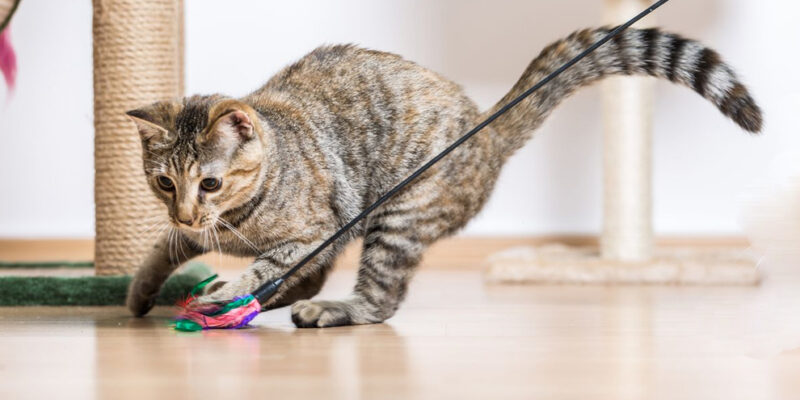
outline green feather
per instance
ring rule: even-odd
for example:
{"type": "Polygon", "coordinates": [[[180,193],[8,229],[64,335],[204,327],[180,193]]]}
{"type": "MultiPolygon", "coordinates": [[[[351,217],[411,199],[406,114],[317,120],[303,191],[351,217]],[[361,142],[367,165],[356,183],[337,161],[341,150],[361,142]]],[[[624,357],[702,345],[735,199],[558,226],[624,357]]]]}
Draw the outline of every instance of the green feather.
{"type": "Polygon", "coordinates": [[[193,321],[189,320],[179,320],[174,322],[174,327],[176,330],[188,332],[193,332],[203,330],[202,326],[193,321]]]}

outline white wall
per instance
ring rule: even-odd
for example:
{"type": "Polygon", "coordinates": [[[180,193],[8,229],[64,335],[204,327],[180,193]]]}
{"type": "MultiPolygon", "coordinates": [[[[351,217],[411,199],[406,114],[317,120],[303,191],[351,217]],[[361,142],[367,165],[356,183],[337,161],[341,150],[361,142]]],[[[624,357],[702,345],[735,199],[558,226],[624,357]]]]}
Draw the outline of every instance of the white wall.
{"type": "MultiPolygon", "coordinates": [[[[602,23],[602,2],[593,0],[531,1],[423,1],[233,1],[193,0],[187,2],[187,91],[200,93],[219,92],[240,96],[257,87],[277,70],[322,43],[352,42],[404,55],[457,81],[484,109],[500,98],[543,46],[575,29],[602,23]]],[[[740,230],[738,222],[739,197],[764,176],[772,159],[785,149],[800,148],[799,122],[800,86],[798,45],[800,41],[800,4],[776,0],[672,1],[658,12],[659,25],[701,40],[719,50],[734,65],[766,112],[767,126],[764,137],[749,137],[691,91],[662,82],[657,87],[654,148],[655,231],[664,234],[737,234],[740,230]]],[[[0,200],[0,236],[89,236],[93,234],[92,150],[91,9],[89,1],[30,0],[22,2],[12,30],[20,61],[19,85],[13,98],[0,100],[0,169],[3,173],[0,200]]],[[[599,89],[590,87],[566,102],[539,131],[536,138],[508,163],[489,206],[467,229],[468,234],[598,233],[601,222],[601,125],[599,89]]]]}

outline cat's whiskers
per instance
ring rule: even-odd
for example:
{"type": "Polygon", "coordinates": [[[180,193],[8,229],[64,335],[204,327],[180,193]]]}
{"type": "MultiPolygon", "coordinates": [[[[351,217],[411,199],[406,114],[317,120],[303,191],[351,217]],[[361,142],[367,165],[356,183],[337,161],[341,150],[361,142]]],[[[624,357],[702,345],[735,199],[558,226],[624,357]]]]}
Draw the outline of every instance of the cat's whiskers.
{"type": "MultiPolygon", "coordinates": [[[[149,242],[152,238],[161,238],[167,230],[170,225],[167,221],[161,225],[143,238],[144,240],[149,242]]],[[[140,235],[140,239],[142,239],[142,235],[140,235]]]]}
{"type": "Polygon", "coordinates": [[[173,236],[172,234],[172,239],[174,251],[174,258],[173,265],[178,265],[180,260],[179,258],[178,249],[178,237],[179,233],[177,229],[176,228],[172,228],[173,236]]]}
{"type": "Polygon", "coordinates": [[[138,236],[147,235],[146,237],[148,238],[155,233],[158,233],[163,231],[169,223],[167,222],[158,222],[149,227],[145,229],[143,229],[138,236]]]}
{"type": "Polygon", "coordinates": [[[174,265],[173,257],[172,252],[172,246],[173,228],[171,225],[167,234],[167,241],[168,253],[169,261],[171,265],[174,265]]]}
{"type": "Polygon", "coordinates": [[[260,252],[256,245],[249,240],[239,231],[235,228],[228,222],[221,217],[218,217],[216,220],[238,237],[241,241],[247,245],[256,252],[260,252]]]}
{"type": "Polygon", "coordinates": [[[141,229],[139,231],[137,234],[137,238],[140,239],[149,240],[153,234],[157,233],[163,230],[164,226],[164,222],[159,222],[154,223],[151,225],[141,229]]]}
{"type": "Polygon", "coordinates": [[[151,237],[155,237],[158,238],[162,237],[172,224],[168,222],[166,222],[158,228],[157,232],[153,233],[148,239],[151,237]]]}
{"type": "Polygon", "coordinates": [[[172,262],[173,266],[176,266],[180,264],[179,249],[178,245],[179,243],[179,234],[180,234],[179,230],[173,227],[172,230],[172,238],[173,246],[174,258],[172,262]]]}
{"type": "Polygon", "coordinates": [[[218,252],[218,266],[221,265],[222,252],[218,234],[217,230],[215,225],[211,225],[212,231],[216,240],[217,244],[218,252]]]}
{"type": "Polygon", "coordinates": [[[166,222],[159,218],[155,221],[148,225],[147,225],[141,229],[141,232],[145,232],[160,224],[166,222]]]}
{"type": "MultiPolygon", "coordinates": [[[[162,228],[164,224],[168,224],[169,222],[163,220],[159,217],[156,221],[151,224],[146,226],[140,230],[139,234],[140,236],[149,232],[150,232],[156,228],[162,228]]],[[[159,230],[161,229],[156,229],[159,230]]]]}
{"type": "MultiPolygon", "coordinates": [[[[188,258],[183,248],[183,238],[180,234],[180,232],[179,231],[176,235],[176,240],[178,244],[178,249],[179,249],[182,256],[183,256],[183,260],[188,260],[188,258]]],[[[177,253],[176,251],[176,255],[177,257],[177,253]]],[[[179,262],[182,260],[178,260],[179,262]]]]}
{"type": "Polygon", "coordinates": [[[205,251],[208,247],[207,246],[207,238],[208,232],[207,228],[201,231],[201,235],[203,243],[202,246],[205,251]]]}

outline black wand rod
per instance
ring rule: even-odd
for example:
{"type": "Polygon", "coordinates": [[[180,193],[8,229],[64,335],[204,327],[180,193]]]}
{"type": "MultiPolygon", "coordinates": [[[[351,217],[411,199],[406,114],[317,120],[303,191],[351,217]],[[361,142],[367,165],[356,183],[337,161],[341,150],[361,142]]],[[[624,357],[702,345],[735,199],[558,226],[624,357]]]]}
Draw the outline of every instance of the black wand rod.
{"type": "Polygon", "coordinates": [[[262,304],[271,297],[286,280],[309,262],[377,208],[388,200],[435,164],[496,119],[517,105],[526,98],[569,68],[638,21],[670,0],[660,0],[649,7],[623,24],[618,26],[592,45],[554,71],[470,130],[391,189],[332,235],[280,277],[263,285],[251,294],[262,304]]]}

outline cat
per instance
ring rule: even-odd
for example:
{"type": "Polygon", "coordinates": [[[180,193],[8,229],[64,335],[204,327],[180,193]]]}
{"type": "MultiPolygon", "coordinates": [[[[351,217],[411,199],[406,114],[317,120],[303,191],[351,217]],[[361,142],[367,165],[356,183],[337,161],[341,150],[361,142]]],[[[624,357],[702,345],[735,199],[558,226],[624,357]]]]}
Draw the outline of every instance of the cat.
{"type": "MultiPolygon", "coordinates": [[[[528,67],[509,93],[490,109],[481,113],[460,87],[436,73],[393,54],[346,45],[321,46],[272,77],[264,86],[239,100],[221,95],[194,96],[174,101],[162,101],[128,112],[142,137],[144,173],[153,192],[166,205],[174,231],[158,241],[130,284],[127,306],[138,317],[148,313],[163,282],[180,263],[218,247],[224,253],[255,258],[240,278],[211,288],[196,301],[221,301],[245,294],[282,274],[373,201],[473,126],[608,33],[611,27],[580,30],[546,47],[528,67]]],[[[575,90],[610,75],[650,75],[690,87],[748,132],[759,132],[763,123],[760,109],[718,53],[697,42],[657,29],[628,29],[559,76],[449,155],[378,209],[286,282],[262,308],[270,309],[291,304],[292,321],[299,327],[324,327],[382,322],[394,314],[406,294],[408,284],[428,245],[459,230],[480,210],[489,197],[504,162],[530,138],[551,111],[575,90]],[[363,237],[360,267],[352,296],[338,301],[309,300],[319,291],[335,259],[347,242],[363,237]]]]}

